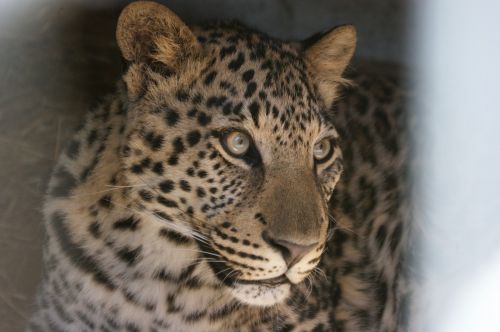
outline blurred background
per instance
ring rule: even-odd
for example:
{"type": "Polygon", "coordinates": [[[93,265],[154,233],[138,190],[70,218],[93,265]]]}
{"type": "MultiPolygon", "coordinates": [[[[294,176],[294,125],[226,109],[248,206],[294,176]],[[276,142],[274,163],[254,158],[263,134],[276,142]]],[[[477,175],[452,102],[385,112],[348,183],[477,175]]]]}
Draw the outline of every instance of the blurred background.
{"type": "MultiPolygon", "coordinates": [[[[494,1],[434,0],[409,1],[401,0],[205,0],[163,0],[166,4],[189,24],[209,19],[238,19],[273,36],[288,39],[301,39],[336,25],[350,23],[356,26],[359,38],[355,61],[368,60],[381,67],[403,65],[418,88],[414,89],[415,102],[411,110],[416,119],[414,158],[418,167],[414,169],[416,232],[419,236],[419,281],[423,286],[415,302],[422,307],[423,319],[415,330],[436,331],[498,331],[496,308],[500,308],[500,222],[497,211],[500,206],[500,108],[497,101],[500,72],[500,24],[497,15],[500,5],[494,1]]],[[[40,209],[47,180],[61,148],[82,119],[85,112],[96,99],[112,91],[121,68],[114,33],[117,16],[127,1],[111,0],[0,0],[0,185],[0,331],[21,331],[25,327],[40,274],[43,231],[40,209]]]]}

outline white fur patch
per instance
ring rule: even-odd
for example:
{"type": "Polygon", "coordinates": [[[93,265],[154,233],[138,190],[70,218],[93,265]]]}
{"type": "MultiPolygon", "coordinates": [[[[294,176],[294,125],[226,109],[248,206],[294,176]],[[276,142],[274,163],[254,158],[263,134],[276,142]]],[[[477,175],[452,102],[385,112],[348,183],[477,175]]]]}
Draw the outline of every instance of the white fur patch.
{"type": "Polygon", "coordinates": [[[271,306],[275,304],[280,303],[288,297],[290,293],[290,284],[285,284],[274,286],[270,286],[255,284],[256,285],[248,284],[236,284],[231,290],[232,295],[240,301],[247,304],[259,306],[271,306]]]}

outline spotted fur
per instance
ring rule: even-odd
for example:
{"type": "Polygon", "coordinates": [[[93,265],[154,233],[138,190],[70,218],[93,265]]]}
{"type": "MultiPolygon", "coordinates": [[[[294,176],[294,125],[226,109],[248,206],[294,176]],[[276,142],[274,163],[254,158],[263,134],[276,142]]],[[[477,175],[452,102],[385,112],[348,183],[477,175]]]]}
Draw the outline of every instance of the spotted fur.
{"type": "Polygon", "coordinates": [[[237,24],[215,24],[189,29],[167,8],[150,2],[137,2],[127,7],[119,20],[117,40],[128,65],[115,93],[93,110],[60,159],[50,183],[45,208],[47,240],[44,250],[45,270],[30,331],[395,331],[403,322],[400,308],[404,305],[402,257],[404,236],[404,114],[397,82],[390,78],[354,77],[355,87],[344,91],[344,97],[332,108],[338,89],[344,79],[340,76],[351,56],[352,28],[341,27],[306,46],[279,41],[237,24]],[[235,158],[223,148],[224,133],[237,128],[251,136],[253,146],[244,158],[235,158]],[[311,151],[315,143],[326,136],[332,140],[332,152],[325,163],[316,164],[311,151]],[[309,248],[294,260],[285,243],[309,248]]]}

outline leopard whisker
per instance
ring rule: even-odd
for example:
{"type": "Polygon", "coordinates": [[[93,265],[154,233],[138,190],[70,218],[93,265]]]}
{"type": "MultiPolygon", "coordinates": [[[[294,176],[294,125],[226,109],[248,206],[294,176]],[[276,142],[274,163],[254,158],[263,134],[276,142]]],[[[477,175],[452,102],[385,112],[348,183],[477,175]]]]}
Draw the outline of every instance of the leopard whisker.
{"type": "MultiPolygon", "coordinates": [[[[146,185],[136,185],[132,186],[126,186],[114,187],[109,189],[99,190],[101,191],[88,192],[77,194],[72,194],[67,197],[73,198],[76,198],[90,196],[98,194],[106,193],[118,190],[129,187],[143,187],[146,185]]],[[[111,185],[106,185],[106,187],[109,187],[111,185]]]]}
{"type": "Polygon", "coordinates": [[[178,232],[186,236],[207,244],[208,244],[209,239],[203,235],[193,230],[185,231],[187,230],[174,223],[153,213],[146,211],[140,211],[136,209],[115,203],[117,205],[123,208],[131,211],[138,214],[146,214],[161,221],[164,224],[169,227],[173,230],[178,232]]]}
{"type": "Polygon", "coordinates": [[[229,277],[231,276],[231,277],[235,274],[239,273],[239,271],[235,270],[232,271],[225,276],[221,283],[224,284],[225,280],[229,277]]]}
{"type": "MultiPolygon", "coordinates": [[[[206,223],[206,221],[200,219],[188,214],[187,212],[178,207],[173,207],[177,210],[184,216],[188,216],[187,217],[200,223],[202,227],[209,229],[210,229],[211,226],[210,225],[206,223]]],[[[141,177],[137,175],[137,178],[143,182],[147,187],[156,193],[156,194],[161,196],[161,194],[157,189],[153,187],[149,184],[141,177]]]]}

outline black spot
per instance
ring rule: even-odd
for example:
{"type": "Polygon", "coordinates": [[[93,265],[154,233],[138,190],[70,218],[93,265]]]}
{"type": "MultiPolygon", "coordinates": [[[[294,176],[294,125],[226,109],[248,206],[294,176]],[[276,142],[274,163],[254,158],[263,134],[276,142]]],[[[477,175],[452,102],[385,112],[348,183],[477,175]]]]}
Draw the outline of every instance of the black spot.
{"type": "Polygon", "coordinates": [[[174,155],[170,157],[169,158],[167,162],[169,165],[174,166],[172,165],[177,165],[178,163],[178,156],[176,155],[174,155]]]}
{"type": "Polygon", "coordinates": [[[177,208],[178,206],[178,204],[174,201],[166,198],[162,196],[158,196],[157,199],[158,202],[163,205],[167,207],[177,208]]]}
{"type": "Polygon", "coordinates": [[[250,98],[255,93],[257,86],[255,82],[252,82],[248,84],[244,95],[245,98],[250,98]]]}
{"type": "Polygon", "coordinates": [[[152,171],[157,174],[159,175],[163,175],[164,171],[163,164],[162,162],[156,162],[153,166],[152,171]]]}
{"type": "Polygon", "coordinates": [[[78,155],[80,150],[80,142],[75,140],[72,140],[69,144],[66,150],[66,152],[67,156],[71,159],[75,159],[78,155]]]}
{"type": "Polygon", "coordinates": [[[232,45],[228,47],[222,47],[220,51],[220,58],[221,60],[225,58],[227,55],[231,55],[235,53],[236,51],[236,47],[233,45],[232,45]]]}
{"type": "Polygon", "coordinates": [[[200,187],[198,187],[196,191],[197,195],[197,196],[201,198],[206,196],[206,193],[204,189],[200,187]]]}
{"type": "Polygon", "coordinates": [[[250,69],[250,70],[245,71],[242,76],[242,77],[245,82],[249,82],[254,76],[254,70],[250,69]]]}
{"type": "Polygon", "coordinates": [[[140,221],[139,219],[133,216],[130,216],[130,217],[117,220],[113,225],[113,229],[135,231],[137,228],[140,221]]]}
{"type": "Polygon", "coordinates": [[[264,217],[262,213],[256,213],[254,217],[264,225],[267,225],[267,222],[264,217]]]}
{"type": "Polygon", "coordinates": [[[188,314],[183,317],[183,319],[187,322],[191,323],[192,322],[196,322],[200,320],[205,316],[206,316],[207,311],[205,310],[201,310],[203,311],[196,311],[188,314]]]}
{"type": "Polygon", "coordinates": [[[172,230],[166,228],[162,228],[159,232],[159,236],[164,237],[171,241],[181,245],[186,244],[191,242],[190,238],[185,236],[182,234],[172,230]]]}
{"type": "Polygon", "coordinates": [[[201,126],[205,126],[211,122],[211,116],[207,116],[206,113],[202,112],[201,111],[198,115],[198,122],[201,126]]]}
{"type": "Polygon", "coordinates": [[[209,108],[214,107],[221,107],[224,103],[226,101],[227,97],[223,96],[212,96],[208,98],[206,102],[206,106],[209,108]]]}
{"type": "Polygon", "coordinates": [[[178,154],[182,153],[185,151],[185,147],[182,141],[182,138],[180,137],[176,137],[172,144],[173,144],[174,149],[175,153],[178,154]]]}
{"type": "Polygon", "coordinates": [[[220,320],[228,316],[238,309],[239,307],[240,309],[240,304],[236,302],[232,302],[228,304],[221,308],[216,310],[210,314],[209,318],[212,322],[220,320]]]}
{"type": "Polygon", "coordinates": [[[171,180],[165,180],[159,184],[160,190],[164,193],[168,193],[172,191],[175,187],[174,182],[171,180]]]}
{"type": "Polygon", "coordinates": [[[233,109],[233,114],[236,115],[240,115],[241,111],[243,107],[243,102],[242,104],[241,102],[237,104],[233,109]]]}
{"type": "Polygon", "coordinates": [[[279,111],[277,107],[275,106],[273,106],[272,109],[272,113],[274,118],[278,118],[279,114],[279,111]]]}
{"type": "Polygon", "coordinates": [[[188,113],[187,112],[188,117],[192,118],[192,117],[196,116],[196,115],[198,111],[196,108],[191,109],[188,113]]]}
{"type": "Polygon", "coordinates": [[[150,165],[151,161],[152,160],[148,157],[147,157],[143,159],[142,159],[140,163],[141,166],[144,167],[148,167],[150,165]]]}
{"type": "Polygon", "coordinates": [[[101,207],[108,208],[108,209],[112,207],[112,199],[110,195],[105,195],[99,199],[98,203],[101,207]]]}
{"type": "Polygon", "coordinates": [[[166,121],[169,126],[175,126],[178,122],[180,117],[178,113],[174,110],[170,109],[167,109],[166,112],[165,117],[166,121]]]}
{"type": "Polygon", "coordinates": [[[222,110],[224,115],[228,115],[232,112],[233,106],[231,102],[228,102],[224,105],[222,110]]]}
{"type": "Polygon", "coordinates": [[[192,103],[195,105],[197,105],[201,103],[203,99],[202,95],[198,93],[198,94],[195,95],[192,99],[192,103]]]}
{"type": "Polygon", "coordinates": [[[96,141],[97,137],[97,130],[93,129],[94,130],[91,130],[87,137],[87,144],[90,146],[96,141]]]}
{"type": "Polygon", "coordinates": [[[145,137],[146,141],[149,145],[153,151],[157,151],[162,148],[163,142],[164,140],[163,135],[155,135],[155,133],[151,131],[147,133],[145,137]]]}
{"type": "Polygon", "coordinates": [[[209,159],[213,160],[214,159],[218,156],[218,152],[214,150],[214,152],[213,150],[209,156],[209,159]]]}
{"type": "Polygon", "coordinates": [[[188,181],[184,180],[180,180],[179,185],[180,183],[180,188],[185,191],[188,192],[192,191],[191,190],[191,187],[188,181]]]}
{"type": "Polygon", "coordinates": [[[88,228],[89,232],[96,238],[99,238],[101,234],[100,224],[96,221],[95,221],[91,223],[88,228]]]}
{"type": "Polygon", "coordinates": [[[182,90],[178,90],[176,93],[176,97],[180,102],[184,102],[188,101],[189,97],[189,95],[186,91],[182,90]]]}
{"type": "Polygon", "coordinates": [[[241,51],[236,58],[237,59],[234,59],[229,63],[228,68],[233,71],[235,71],[239,69],[244,62],[245,58],[243,53],[241,51]]]}
{"type": "Polygon", "coordinates": [[[259,114],[260,108],[257,102],[252,102],[254,103],[250,104],[249,109],[254,123],[257,128],[259,128],[259,114]]]}
{"type": "Polygon", "coordinates": [[[161,211],[157,210],[156,209],[153,213],[154,216],[162,220],[171,221],[173,221],[172,217],[171,217],[167,214],[161,211]]]}
{"type": "Polygon", "coordinates": [[[201,137],[200,131],[194,130],[190,132],[189,132],[187,136],[187,140],[190,147],[191,145],[191,147],[195,145],[200,141],[201,137]]]}
{"type": "Polygon", "coordinates": [[[217,74],[217,72],[215,71],[211,71],[210,73],[206,75],[204,82],[205,85],[208,86],[213,82],[217,74]]]}
{"type": "Polygon", "coordinates": [[[142,250],[142,246],[138,247],[134,249],[130,249],[129,247],[124,247],[121,249],[116,253],[117,257],[126,263],[128,264],[126,265],[132,266],[136,264],[137,263],[137,259],[140,254],[142,250]]]}
{"type": "Polygon", "coordinates": [[[174,73],[170,67],[163,63],[158,61],[151,61],[149,64],[149,69],[150,69],[154,72],[166,78],[172,76],[174,73]]]}
{"type": "Polygon", "coordinates": [[[376,235],[376,240],[379,247],[380,249],[384,244],[386,239],[387,233],[385,225],[381,225],[378,229],[376,235]]]}
{"type": "Polygon", "coordinates": [[[146,190],[140,190],[139,193],[140,197],[144,200],[150,202],[153,198],[153,196],[151,192],[146,190]]]}

